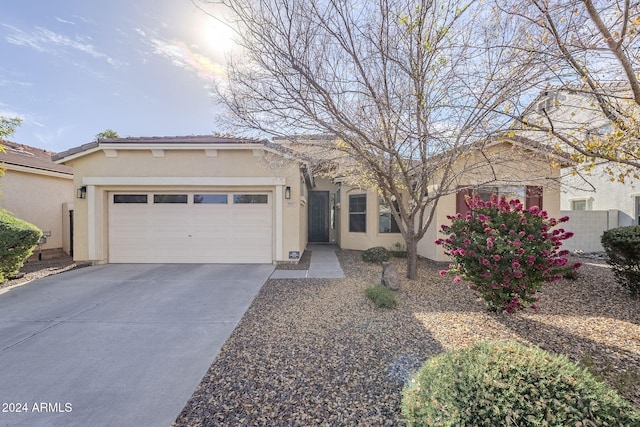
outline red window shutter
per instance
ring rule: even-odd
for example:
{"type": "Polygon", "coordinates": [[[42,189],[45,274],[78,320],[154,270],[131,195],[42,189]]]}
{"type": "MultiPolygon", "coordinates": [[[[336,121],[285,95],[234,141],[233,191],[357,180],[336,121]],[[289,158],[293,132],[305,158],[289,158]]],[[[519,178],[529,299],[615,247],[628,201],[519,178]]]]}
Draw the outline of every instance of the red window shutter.
{"type": "Polygon", "coordinates": [[[527,210],[528,209],[533,206],[538,206],[541,210],[543,207],[543,187],[539,186],[526,186],[526,202],[525,206],[527,210]]]}
{"type": "Polygon", "coordinates": [[[472,197],[472,190],[467,188],[468,189],[461,189],[457,192],[456,199],[456,213],[460,213],[464,215],[470,210],[466,202],[466,196],[472,197]]]}

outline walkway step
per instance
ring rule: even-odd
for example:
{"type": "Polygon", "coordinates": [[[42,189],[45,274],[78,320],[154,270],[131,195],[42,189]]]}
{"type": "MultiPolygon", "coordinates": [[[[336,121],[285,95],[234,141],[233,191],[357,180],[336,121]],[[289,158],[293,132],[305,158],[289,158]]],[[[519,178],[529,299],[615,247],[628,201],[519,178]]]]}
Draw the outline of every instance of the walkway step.
{"type": "Polygon", "coordinates": [[[275,270],[270,278],[275,279],[293,279],[316,278],[345,278],[344,273],[340,265],[335,252],[338,248],[333,245],[308,245],[307,250],[311,251],[311,258],[308,270],[275,270]]]}

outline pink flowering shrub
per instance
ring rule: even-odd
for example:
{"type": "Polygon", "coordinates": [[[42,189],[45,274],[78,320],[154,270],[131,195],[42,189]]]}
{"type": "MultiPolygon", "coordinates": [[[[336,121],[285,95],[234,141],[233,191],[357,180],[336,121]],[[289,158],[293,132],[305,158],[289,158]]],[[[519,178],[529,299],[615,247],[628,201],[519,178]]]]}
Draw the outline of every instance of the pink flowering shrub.
{"type": "Polygon", "coordinates": [[[570,238],[574,234],[554,226],[567,221],[568,217],[557,219],[549,218],[546,212],[534,206],[526,211],[519,200],[508,200],[494,196],[485,203],[477,196],[466,201],[471,211],[465,215],[448,216],[452,225],[443,225],[441,232],[448,236],[444,239],[438,239],[435,243],[442,246],[453,261],[448,270],[439,271],[441,275],[455,274],[454,281],[459,282],[463,279],[471,283],[468,287],[483,298],[491,311],[512,313],[527,307],[535,308],[536,293],[544,283],[561,279],[572,268],[578,269],[580,264],[569,265],[566,257],[568,251],[560,249],[563,240],[570,238]]]}

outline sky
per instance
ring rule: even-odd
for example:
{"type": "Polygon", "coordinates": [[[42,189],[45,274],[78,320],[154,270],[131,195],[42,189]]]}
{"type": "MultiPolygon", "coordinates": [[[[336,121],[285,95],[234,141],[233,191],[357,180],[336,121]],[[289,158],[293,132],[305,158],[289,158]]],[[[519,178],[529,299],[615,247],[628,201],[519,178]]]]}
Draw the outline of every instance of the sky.
{"type": "Polygon", "coordinates": [[[211,87],[222,75],[224,64],[224,52],[232,48],[230,32],[223,24],[200,10],[189,0],[22,0],[3,2],[0,15],[0,116],[22,118],[22,123],[10,140],[23,144],[58,152],[93,141],[96,134],[111,128],[121,136],[167,136],[200,135],[224,130],[216,122],[222,111],[211,96],[211,87]]]}

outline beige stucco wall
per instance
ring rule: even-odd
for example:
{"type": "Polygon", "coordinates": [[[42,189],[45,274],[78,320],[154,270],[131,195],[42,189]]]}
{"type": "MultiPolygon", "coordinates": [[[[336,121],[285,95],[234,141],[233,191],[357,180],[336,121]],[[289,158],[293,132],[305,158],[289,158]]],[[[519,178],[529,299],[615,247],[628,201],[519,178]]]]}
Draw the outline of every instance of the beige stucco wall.
{"type": "Polygon", "coordinates": [[[404,247],[404,240],[400,233],[379,233],[379,198],[378,193],[374,191],[350,186],[343,183],[340,193],[340,208],[338,211],[341,227],[340,229],[339,242],[340,247],[344,249],[363,250],[377,246],[382,246],[388,249],[393,249],[394,244],[401,243],[404,247]],[[366,194],[366,232],[349,232],[349,195],[366,194]]]}
{"type": "MultiPolygon", "coordinates": [[[[512,150],[510,146],[505,144],[493,147],[486,154],[494,163],[490,166],[478,153],[465,160],[465,166],[474,165],[473,170],[467,173],[460,173],[455,187],[460,186],[487,186],[491,187],[512,186],[525,186],[530,185],[543,187],[543,209],[547,211],[550,217],[560,218],[560,169],[552,166],[550,162],[539,156],[512,150]],[[497,182],[494,177],[500,177],[497,182]]],[[[448,194],[439,199],[433,220],[425,236],[418,244],[418,255],[437,261],[449,261],[441,247],[434,244],[435,240],[443,236],[439,231],[443,224],[451,224],[446,216],[456,214],[456,194],[448,194]]]]}
{"type": "Polygon", "coordinates": [[[102,263],[108,261],[108,193],[114,191],[226,191],[240,192],[257,191],[269,193],[272,201],[274,223],[281,216],[280,227],[274,224],[273,252],[275,261],[287,261],[289,251],[303,251],[306,240],[300,238],[301,216],[306,212],[300,201],[301,183],[299,166],[294,162],[284,160],[276,154],[267,154],[263,149],[219,149],[214,152],[202,149],[166,150],[154,153],[149,149],[134,150],[117,150],[117,157],[108,157],[102,150],[68,161],[67,164],[74,167],[74,189],[87,184],[87,199],[75,199],[74,260],[102,263]],[[280,182],[279,178],[285,178],[279,184],[263,185],[251,185],[251,181],[243,182],[242,178],[257,178],[280,182]],[[131,185],[137,179],[159,178],[150,183],[131,185]],[[284,189],[287,185],[291,187],[291,199],[284,200],[284,189]],[[187,179],[189,184],[174,185],[182,178],[187,179]],[[90,185],[94,182],[111,181],[107,184],[90,185]],[[209,178],[229,178],[226,180],[213,180],[209,178]],[[279,249],[276,242],[280,242],[279,249]]]}
{"type": "Polygon", "coordinates": [[[37,226],[44,232],[51,233],[46,243],[41,246],[42,249],[62,248],[69,239],[69,235],[64,233],[64,221],[68,221],[68,217],[63,216],[63,203],[73,201],[73,184],[71,176],[43,171],[28,172],[24,167],[20,171],[13,169],[11,165],[7,165],[6,174],[0,177],[0,207],[12,212],[15,216],[37,226]]]}

